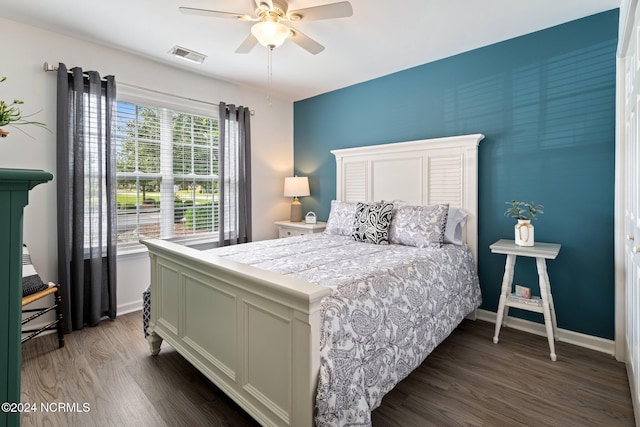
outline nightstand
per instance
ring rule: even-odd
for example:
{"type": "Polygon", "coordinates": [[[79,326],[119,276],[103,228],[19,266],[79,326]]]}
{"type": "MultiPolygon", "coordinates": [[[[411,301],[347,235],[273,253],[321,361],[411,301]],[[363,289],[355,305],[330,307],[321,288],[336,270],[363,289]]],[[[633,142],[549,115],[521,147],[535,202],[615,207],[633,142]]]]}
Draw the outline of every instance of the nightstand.
{"type": "Polygon", "coordinates": [[[318,222],[315,224],[308,224],[304,222],[276,221],[275,223],[279,229],[279,238],[282,238],[294,236],[311,234],[323,232],[326,226],[326,222],[318,222]]]}
{"type": "Polygon", "coordinates": [[[534,246],[517,246],[513,240],[501,239],[489,246],[492,252],[507,255],[496,321],[495,331],[493,342],[497,344],[500,329],[503,323],[506,323],[509,307],[513,307],[543,314],[550,351],[550,357],[552,361],[556,361],[555,345],[554,340],[558,340],[557,323],[551,288],[546,266],[546,259],[556,259],[562,245],[553,243],[542,243],[536,242],[534,246]],[[527,299],[516,297],[512,292],[512,285],[516,256],[523,256],[535,258],[539,278],[540,298],[527,299]]]}

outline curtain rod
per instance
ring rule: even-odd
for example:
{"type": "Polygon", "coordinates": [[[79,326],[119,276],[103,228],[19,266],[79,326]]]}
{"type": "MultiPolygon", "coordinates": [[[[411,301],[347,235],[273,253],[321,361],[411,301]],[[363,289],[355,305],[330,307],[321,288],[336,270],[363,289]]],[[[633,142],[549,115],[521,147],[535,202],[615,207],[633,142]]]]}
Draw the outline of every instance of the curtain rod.
{"type": "MultiPolygon", "coordinates": [[[[136,85],[130,84],[123,82],[118,82],[119,85],[151,92],[162,95],[169,96],[186,100],[205,104],[213,106],[219,106],[219,103],[214,103],[191,98],[173,94],[153,89],[143,87],[136,85]]],[[[45,61],[43,65],[44,72],[58,71],[58,66],[50,64],[45,61]]],[[[255,116],[255,110],[251,109],[250,112],[251,116],[255,116]]]]}

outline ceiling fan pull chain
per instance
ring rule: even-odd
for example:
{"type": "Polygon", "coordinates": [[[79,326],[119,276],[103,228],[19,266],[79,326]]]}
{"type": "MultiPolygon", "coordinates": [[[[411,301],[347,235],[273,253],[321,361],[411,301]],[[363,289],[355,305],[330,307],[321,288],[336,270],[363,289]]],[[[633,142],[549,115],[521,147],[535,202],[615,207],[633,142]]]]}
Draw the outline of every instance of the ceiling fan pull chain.
{"type": "Polygon", "coordinates": [[[269,103],[269,107],[272,107],[272,60],[273,46],[269,46],[268,49],[268,59],[267,63],[268,67],[268,81],[267,98],[269,103]]]}

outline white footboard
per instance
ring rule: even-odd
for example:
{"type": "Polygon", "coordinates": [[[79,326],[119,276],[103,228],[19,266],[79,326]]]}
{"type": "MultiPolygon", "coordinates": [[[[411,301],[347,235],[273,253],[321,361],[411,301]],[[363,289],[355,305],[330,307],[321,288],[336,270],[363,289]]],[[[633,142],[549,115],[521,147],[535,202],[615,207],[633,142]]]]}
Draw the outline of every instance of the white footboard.
{"type": "Polygon", "coordinates": [[[193,249],[161,240],[149,240],[142,242],[148,247],[151,259],[151,316],[149,330],[152,353],[157,354],[164,339],[230,397],[263,425],[284,426],[312,426],[319,364],[320,301],[330,292],[326,288],[303,281],[230,261],[193,249]]]}

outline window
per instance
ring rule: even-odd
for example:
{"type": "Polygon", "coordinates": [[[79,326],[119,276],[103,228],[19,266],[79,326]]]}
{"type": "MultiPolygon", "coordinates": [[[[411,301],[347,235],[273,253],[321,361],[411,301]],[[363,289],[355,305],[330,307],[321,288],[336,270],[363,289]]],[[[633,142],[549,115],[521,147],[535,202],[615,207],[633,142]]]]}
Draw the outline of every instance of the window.
{"type": "Polygon", "coordinates": [[[200,115],[174,109],[121,101],[117,103],[116,156],[118,241],[120,247],[137,244],[140,238],[167,238],[198,235],[213,238],[217,230],[218,146],[218,119],[213,112],[207,115],[200,115]]]}

